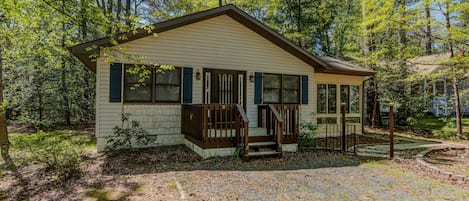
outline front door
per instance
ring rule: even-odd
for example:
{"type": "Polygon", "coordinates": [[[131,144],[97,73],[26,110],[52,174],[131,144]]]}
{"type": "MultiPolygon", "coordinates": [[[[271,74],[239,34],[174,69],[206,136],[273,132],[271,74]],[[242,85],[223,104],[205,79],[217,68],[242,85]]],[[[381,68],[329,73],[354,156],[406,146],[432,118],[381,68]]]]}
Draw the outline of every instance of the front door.
{"type": "Polygon", "coordinates": [[[240,71],[226,70],[204,69],[204,103],[208,104],[212,103],[227,104],[240,104],[245,106],[245,72],[240,71]]]}
{"type": "MultiPolygon", "coordinates": [[[[205,69],[204,72],[204,103],[207,104],[217,103],[220,104],[241,104],[245,109],[245,72],[239,71],[227,70],[205,69]]],[[[233,111],[229,111],[222,109],[220,110],[211,110],[209,113],[209,123],[215,127],[213,128],[227,128],[229,129],[234,127],[235,117],[236,113],[233,111]]]]}

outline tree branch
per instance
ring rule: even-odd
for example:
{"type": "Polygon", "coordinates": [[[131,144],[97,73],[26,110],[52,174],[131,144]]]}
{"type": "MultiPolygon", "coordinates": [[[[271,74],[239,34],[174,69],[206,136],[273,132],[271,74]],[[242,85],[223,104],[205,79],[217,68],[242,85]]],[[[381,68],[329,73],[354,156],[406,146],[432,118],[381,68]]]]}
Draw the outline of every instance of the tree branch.
{"type": "Polygon", "coordinates": [[[40,0],[48,6],[54,9],[54,10],[67,17],[74,22],[80,24],[81,22],[72,16],[66,13],[60,9],[57,8],[52,5],[51,2],[49,2],[45,0],[40,0]]]}

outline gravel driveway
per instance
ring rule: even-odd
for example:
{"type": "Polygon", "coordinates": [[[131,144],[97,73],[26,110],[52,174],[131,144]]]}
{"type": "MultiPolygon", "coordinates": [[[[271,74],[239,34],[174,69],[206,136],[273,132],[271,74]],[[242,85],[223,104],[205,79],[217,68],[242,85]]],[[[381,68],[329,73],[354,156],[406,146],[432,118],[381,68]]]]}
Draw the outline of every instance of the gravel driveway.
{"type": "Polygon", "coordinates": [[[360,166],[278,171],[209,171],[203,170],[160,173],[156,175],[147,174],[130,177],[130,181],[142,183],[142,193],[128,197],[137,200],[157,199],[162,200],[183,200],[175,183],[179,182],[186,200],[467,200],[469,196],[469,191],[453,186],[439,183],[433,180],[421,178],[411,173],[405,173],[399,170],[390,170],[386,164],[365,164],[360,166]]]}
{"type": "MultiPolygon", "coordinates": [[[[155,163],[152,169],[137,169],[138,163],[133,167],[127,167],[128,171],[118,168],[129,162],[122,161],[122,164],[113,162],[111,167],[118,167],[109,171],[113,174],[122,174],[121,180],[130,183],[139,184],[139,189],[127,197],[133,200],[293,200],[469,200],[469,189],[464,186],[453,185],[432,179],[402,168],[406,164],[393,161],[335,154],[311,152],[286,154],[282,159],[256,159],[249,162],[243,162],[229,158],[193,161],[191,153],[181,154],[180,150],[176,149],[177,154],[167,154],[167,158],[155,163]],[[173,159],[174,163],[168,163],[167,159],[173,159]],[[180,161],[192,161],[187,163],[180,161]]],[[[141,160],[148,164],[152,158],[146,158],[141,155],[125,156],[136,161],[141,160]]]]}
{"type": "Polygon", "coordinates": [[[110,156],[95,154],[88,156],[88,164],[81,176],[61,182],[51,174],[39,167],[33,166],[23,167],[19,171],[29,183],[22,187],[11,172],[3,172],[0,178],[0,200],[21,200],[26,198],[30,200],[211,200],[377,200],[469,200],[469,185],[459,185],[438,181],[413,171],[410,164],[413,159],[407,159],[402,162],[314,151],[286,154],[280,159],[274,158],[256,159],[246,162],[231,158],[215,158],[203,160],[183,146],[155,148],[110,156]]]}

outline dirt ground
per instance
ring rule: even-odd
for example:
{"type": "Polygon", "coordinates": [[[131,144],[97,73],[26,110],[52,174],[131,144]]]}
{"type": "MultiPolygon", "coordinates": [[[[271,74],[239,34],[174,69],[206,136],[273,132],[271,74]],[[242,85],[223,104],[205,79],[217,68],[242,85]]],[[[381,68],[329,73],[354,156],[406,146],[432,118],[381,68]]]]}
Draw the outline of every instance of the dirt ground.
{"type": "Polygon", "coordinates": [[[47,172],[40,165],[30,165],[18,169],[17,174],[0,165],[0,200],[19,200],[27,198],[31,200],[466,200],[469,196],[469,186],[465,184],[437,180],[418,170],[418,166],[413,166],[410,152],[408,158],[390,161],[385,159],[369,158],[323,152],[286,153],[282,159],[273,158],[255,159],[247,163],[235,158],[215,158],[203,160],[183,146],[172,146],[147,149],[138,151],[118,154],[112,156],[90,153],[86,156],[81,175],[65,180],[55,177],[53,173],[47,172]]]}

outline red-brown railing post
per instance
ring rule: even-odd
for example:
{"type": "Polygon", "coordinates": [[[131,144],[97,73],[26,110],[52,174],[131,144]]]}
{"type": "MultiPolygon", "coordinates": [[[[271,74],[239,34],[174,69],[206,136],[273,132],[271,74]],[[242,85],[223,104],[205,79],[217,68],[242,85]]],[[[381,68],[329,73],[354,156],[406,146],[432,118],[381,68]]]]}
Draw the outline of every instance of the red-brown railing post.
{"type": "Polygon", "coordinates": [[[341,151],[344,152],[346,151],[346,138],[345,140],[346,134],[346,129],[345,114],[346,110],[345,112],[345,105],[346,105],[345,103],[341,103],[341,122],[342,132],[341,130],[342,134],[342,142],[341,151]]]}
{"type": "Polygon", "coordinates": [[[240,137],[241,136],[240,133],[241,130],[240,125],[241,127],[240,122],[240,117],[239,113],[237,113],[235,119],[235,127],[236,131],[235,129],[236,140],[236,144],[238,147],[241,142],[240,137]]]}
{"type": "Polygon", "coordinates": [[[202,113],[202,142],[204,145],[207,141],[208,136],[208,110],[207,105],[201,105],[202,113]]]}
{"type": "Polygon", "coordinates": [[[248,123],[245,122],[244,125],[244,155],[247,155],[249,152],[249,143],[248,128],[248,126],[249,128],[248,123]]]}
{"type": "Polygon", "coordinates": [[[278,121],[277,122],[277,130],[278,128],[277,137],[277,152],[282,152],[282,146],[283,130],[282,123],[278,121]]]}
{"type": "Polygon", "coordinates": [[[394,134],[393,136],[394,128],[394,120],[393,107],[393,103],[390,103],[389,108],[390,106],[389,115],[389,122],[390,140],[390,158],[391,160],[394,156],[394,134]]]}

